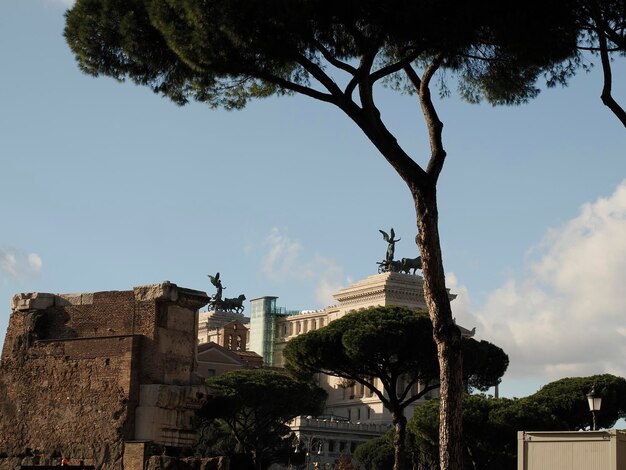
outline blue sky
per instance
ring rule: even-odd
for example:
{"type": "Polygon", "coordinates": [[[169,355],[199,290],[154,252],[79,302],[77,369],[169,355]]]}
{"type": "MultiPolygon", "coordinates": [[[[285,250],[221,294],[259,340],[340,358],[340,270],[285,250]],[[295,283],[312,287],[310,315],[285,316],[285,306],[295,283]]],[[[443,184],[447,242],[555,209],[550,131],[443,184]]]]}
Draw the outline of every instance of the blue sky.
{"type": "MultiPolygon", "coordinates": [[[[3,64],[0,91],[0,330],[5,332],[13,293],[35,291],[61,293],[126,289],[167,279],[182,286],[213,292],[206,275],[220,271],[228,296],[279,295],[279,304],[291,309],[320,308],[332,302],[332,291],[376,272],[376,262],[384,257],[386,246],[378,230],[393,227],[402,240],[396,246],[397,257],[415,257],[415,218],[410,196],[402,181],[348,119],[330,106],[299,97],[265,99],[237,112],[217,111],[195,104],[180,108],[143,88],[81,74],[62,37],[64,2],[49,0],[5,0],[0,3],[0,55],[3,64]]],[[[626,304],[622,289],[626,263],[626,131],[599,101],[601,75],[598,69],[575,78],[567,89],[546,90],[529,105],[507,108],[464,104],[454,97],[438,102],[448,157],[439,186],[442,244],[449,285],[460,296],[453,304],[458,320],[468,327],[477,326],[477,335],[501,345],[511,356],[511,368],[502,385],[504,395],[525,396],[547,381],[564,376],[609,372],[626,375],[619,357],[626,353],[626,304]]],[[[378,90],[383,114],[403,145],[421,162],[427,151],[420,110],[413,98],[378,90]]],[[[626,63],[615,62],[616,98],[626,103],[626,63]]]]}

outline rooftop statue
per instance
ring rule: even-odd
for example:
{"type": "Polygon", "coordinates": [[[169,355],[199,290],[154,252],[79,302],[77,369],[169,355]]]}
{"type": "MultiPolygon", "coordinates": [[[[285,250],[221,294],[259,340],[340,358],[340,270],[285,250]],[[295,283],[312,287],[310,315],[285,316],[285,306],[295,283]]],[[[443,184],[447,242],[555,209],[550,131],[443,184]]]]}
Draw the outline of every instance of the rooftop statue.
{"type": "Polygon", "coordinates": [[[220,274],[218,271],[215,276],[209,275],[207,276],[209,277],[212,284],[217,288],[217,292],[216,293],[211,299],[211,301],[216,302],[221,302],[222,300],[222,292],[224,288],[221,282],[220,278],[220,274]]]}
{"type": "Polygon", "coordinates": [[[242,294],[235,298],[226,298],[222,299],[222,293],[224,288],[220,279],[220,274],[218,271],[215,276],[208,275],[212,284],[216,287],[217,291],[211,298],[208,305],[208,308],[214,310],[229,311],[233,311],[238,313],[242,313],[244,309],[243,301],[247,298],[242,294]]]}
{"type": "Polygon", "coordinates": [[[395,233],[392,227],[389,234],[382,230],[378,230],[383,236],[384,240],[387,241],[388,245],[385,259],[382,261],[377,263],[379,267],[378,268],[378,273],[389,272],[398,272],[416,274],[416,269],[422,269],[421,257],[413,258],[403,258],[400,260],[394,260],[395,248],[395,243],[401,240],[400,238],[395,239],[395,233]]]}
{"type": "Polygon", "coordinates": [[[382,230],[378,230],[383,236],[384,240],[387,241],[388,245],[385,261],[389,262],[388,263],[393,261],[395,248],[395,243],[401,240],[399,237],[396,241],[395,238],[395,233],[393,228],[390,229],[390,236],[382,230]]]}

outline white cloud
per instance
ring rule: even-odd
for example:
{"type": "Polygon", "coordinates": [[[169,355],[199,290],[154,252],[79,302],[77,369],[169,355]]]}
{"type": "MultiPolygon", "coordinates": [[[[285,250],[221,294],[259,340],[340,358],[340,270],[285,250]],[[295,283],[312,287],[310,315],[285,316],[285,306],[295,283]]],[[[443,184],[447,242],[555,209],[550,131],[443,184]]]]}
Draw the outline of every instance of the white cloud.
{"type": "Polygon", "coordinates": [[[479,336],[502,346],[512,359],[508,374],[516,376],[532,376],[545,378],[550,380],[570,375],[582,375],[608,372],[626,376],[626,364],[622,359],[626,351],[626,300],[624,289],[626,282],[626,179],[610,197],[583,205],[579,215],[560,228],[551,230],[540,245],[531,251],[534,261],[528,261],[528,276],[509,280],[489,296],[482,310],[475,314],[479,336]]]}
{"type": "Polygon", "coordinates": [[[320,255],[316,255],[314,259],[313,263],[318,273],[317,279],[318,283],[315,292],[315,298],[322,306],[330,305],[336,303],[333,296],[345,285],[346,279],[343,273],[343,270],[333,259],[324,257],[320,255]]]}
{"type": "Polygon", "coordinates": [[[477,323],[477,319],[471,312],[470,306],[471,304],[468,288],[466,286],[459,284],[458,280],[455,274],[451,272],[446,274],[446,285],[450,292],[456,295],[456,297],[451,304],[453,315],[458,324],[467,328],[470,329],[477,323]]]}
{"type": "Polygon", "coordinates": [[[0,249],[0,272],[2,272],[3,276],[11,280],[21,280],[35,277],[40,273],[43,265],[41,258],[37,253],[25,253],[19,250],[11,249],[0,249]]]}
{"type": "Polygon", "coordinates": [[[301,245],[297,242],[280,233],[279,229],[274,227],[265,240],[265,245],[269,248],[263,260],[262,270],[271,280],[284,280],[289,278],[296,274],[303,275],[298,262],[302,249],[301,245]]]}
{"type": "Polygon", "coordinates": [[[16,259],[15,254],[9,252],[5,252],[0,255],[0,267],[12,278],[17,278],[18,276],[17,267],[17,263],[16,259]]]}
{"type": "Polygon", "coordinates": [[[29,253],[27,256],[27,261],[29,266],[32,271],[38,273],[41,271],[42,265],[43,264],[41,259],[39,255],[35,253],[29,253]]]}
{"type": "Polygon", "coordinates": [[[307,259],[302,246],[299,242],[291,239],[277,228],[273,228],[265,240],[266,251],[261,268],[263,273],[271,280],[277,282],[296,281],[315,282],[316,286],[314,291],[316,300],[323,306],[334,304],[333,296],[346,282],[343,270],[334,259],[326,257],[316,253],[313,257],[307,259]]]}

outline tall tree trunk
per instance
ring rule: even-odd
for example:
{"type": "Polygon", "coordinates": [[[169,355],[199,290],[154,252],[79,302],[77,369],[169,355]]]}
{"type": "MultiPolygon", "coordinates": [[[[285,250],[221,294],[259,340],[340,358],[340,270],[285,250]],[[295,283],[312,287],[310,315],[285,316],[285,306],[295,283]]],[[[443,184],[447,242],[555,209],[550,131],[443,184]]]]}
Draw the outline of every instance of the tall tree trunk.
{"type": "Polygon", "coordinates": [[[392,421],[394,425],[395,431],[393,445],[394,443],[394,470],[404,470],[405,466],[405,448],[406,426],[407,421],[402,410],[391,411],[392,421]]]}
{"type": "Polygon", "coordinates": [[[371,97],[371,84],[359,85],[360,97],[366,113],[347,105],[339,105],[359,126],[408,186],[413,197],[416,210],[418,234],[416,241],[421,253],[424,279],[424,295],[433,327],[433,335],[437,346],[440,369],[440,470],[463,470],[462,428],[461,420],[464,389],[462,379],[461,334],[459,329],[454,323],[446,287],[438,229],[438,215],[436,195],[436,185],[446,157],[442,139],[443,124],[439,118],[430,96],[429,83],[445,58],[443,54],[439,54],[426,69],[420,78],[410,65],[405,66],[404,70],[417,91],[428,130],[431,156],[425,172],[400,146],[396,139],[387,129],[380,119],[380,114],[373,104],[371,97]]]}
{"type": "Polygon", "coordinates": [[[448,293],[446,288],[438,228],[438,215],[436,195],[436,185],[427,186],[423,185],[412,192],[416,207],[418,234],[416,240],[421,252],[424,278],[424,291],[425,299],[433,325],[433,334],[437,347],[440,370],[440,439],[440,470],[463,470],[462,426],[461,422],[462,410],[462,400],[464,392],[462,377],[461,333],[453,320],[448,293]]]}
{"type": "Polygon", "coordinates": [[[594,24],[594,28],[598,41],[599,51],[603,72],[603,87],[601,95],[601,100],[605,106],[607,106],[626,128],[626,110],[619,105],[612,95],[612,79],[611,60],[609,54],[609,38],[611,38],[617,47],[623,51],[626,46],[626,42],[619,41],[620,36],[616,35],[612,29],[607,23],[603,15],[601,7],[598,2],[590,2],[590,9],[589,13],[594,24]]]}

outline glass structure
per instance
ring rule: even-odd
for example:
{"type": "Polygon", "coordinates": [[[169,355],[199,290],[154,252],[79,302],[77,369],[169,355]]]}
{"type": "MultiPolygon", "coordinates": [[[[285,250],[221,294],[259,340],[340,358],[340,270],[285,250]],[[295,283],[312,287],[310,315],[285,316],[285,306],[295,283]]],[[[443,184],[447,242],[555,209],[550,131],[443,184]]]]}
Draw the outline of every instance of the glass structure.
{"type": "Polygon", "coordinates": [[[276,324],[276,315],[279,314],[276,304],[277,297],[266,296],[251,300],[250,334],[249,349],[256,352],[262,356],[264,365],[269,366],[274,366],[274,343],[276,324]]]}

